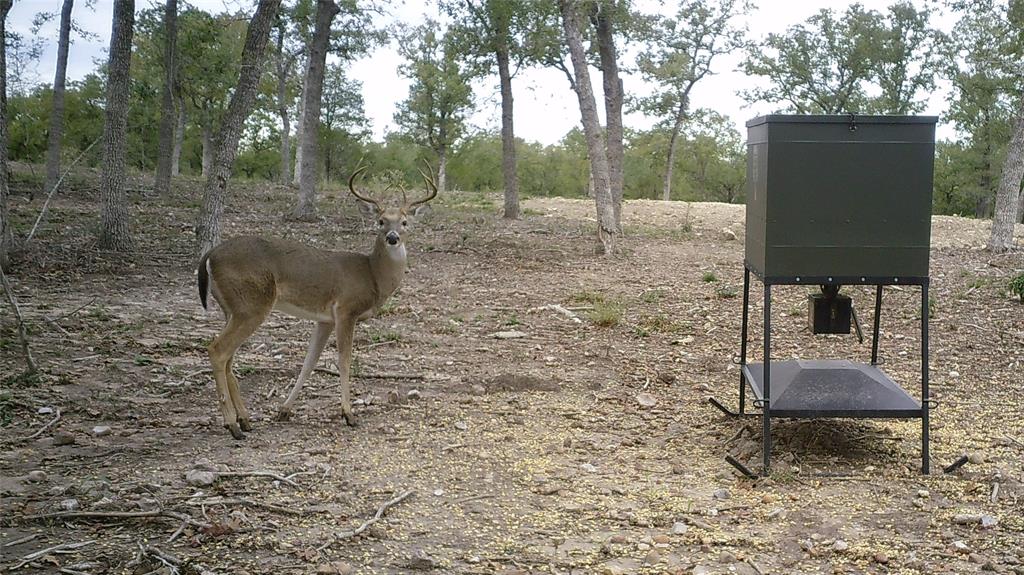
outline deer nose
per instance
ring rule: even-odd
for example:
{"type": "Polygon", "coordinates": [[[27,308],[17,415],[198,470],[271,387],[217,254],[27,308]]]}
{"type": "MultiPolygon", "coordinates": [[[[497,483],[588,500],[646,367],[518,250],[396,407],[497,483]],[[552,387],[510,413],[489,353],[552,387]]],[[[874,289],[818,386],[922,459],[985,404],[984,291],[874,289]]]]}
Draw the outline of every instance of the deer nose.
{"type": "Polygon", "coordinates": [[[400,240],[399,234],[394,231],[389,231],[386,235],[385,239],[389,245],[397,245],[400,240]]]}

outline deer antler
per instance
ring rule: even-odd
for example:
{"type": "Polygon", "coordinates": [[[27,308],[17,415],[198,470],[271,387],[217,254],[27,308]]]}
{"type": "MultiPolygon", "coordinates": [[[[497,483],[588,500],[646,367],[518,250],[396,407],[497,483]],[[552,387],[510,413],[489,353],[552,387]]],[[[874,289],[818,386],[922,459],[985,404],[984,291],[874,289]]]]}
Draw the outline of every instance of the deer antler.
{"type": "MultiPolygon", "coordinates": [[[[424,179],[427,186],[428,195],[422,199],[406,204],[407,210],[430,201],[438,194],[438,188],[432,177],[422,170],[418,170],[424,179]]],[[[424,160],[426,166],[429,173],[432,173],[432,168],[428,162],[424,160]]]]}
{"type": "Polygon", "coordinates": [[[364,166],[358,168],[351,176],[348,183],[350,191],[357,199],[373,205],[380,211],[381,207],[378,201],[368,196],[364,196],[357,192],[354,186],[354,180],[366,171],[368,167],[364,166]]]}

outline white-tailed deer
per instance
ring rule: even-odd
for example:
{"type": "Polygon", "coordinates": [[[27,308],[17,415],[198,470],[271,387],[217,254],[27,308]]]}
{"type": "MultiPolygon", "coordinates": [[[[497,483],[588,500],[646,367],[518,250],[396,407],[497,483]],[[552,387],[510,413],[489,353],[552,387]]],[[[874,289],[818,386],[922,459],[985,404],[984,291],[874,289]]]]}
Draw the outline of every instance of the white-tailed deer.
{"type": "Polygon", "coordinates": [[[407,266],[404,238],[412,220],[438,192],[432,177],[422,172],[427,188],[427,196],[409,203],[402,189],[403,204],[397,208],[383,208],[377,200],[356,191],[354,181],[366,168],[360,168],[349,178],[349,190],[359,201],[362,214],[376,219],[377,229],[376,241],[370,254],[328,251],[277,238],[239,237],[220,243],[201,258],[198,268],[198,287],[202,304],[206,309],[209,292],[213,294],[226,316],[227,325],[208,347],[224,425],[235,439],[243,439],[243,431],[251,431],[249,415],[239,391],[238,380],[232,372],[232,360],[238,347],[256,331],[273,309],[316,322],[305,360],[294,386],[278,413],[278,419],[288,419],[300,390],[317,363],[332,330],[336,333],[341,389],[341,409],[348,425],[353,424],[349,377],[354,329],[357,322],[373,315],[400,286],[407,266]]]}

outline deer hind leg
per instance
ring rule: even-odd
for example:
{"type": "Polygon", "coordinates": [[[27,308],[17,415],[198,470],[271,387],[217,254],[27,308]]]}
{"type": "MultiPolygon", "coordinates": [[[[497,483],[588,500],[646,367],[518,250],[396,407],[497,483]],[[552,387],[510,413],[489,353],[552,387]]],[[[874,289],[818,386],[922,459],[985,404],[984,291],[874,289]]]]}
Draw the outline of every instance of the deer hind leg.
{"type": "Polygon", "coordinates": [[[237,379],[230,370],[234,355],[240,345],[253,334],[265,318],[269,310],[246,315],[235,313],[230,316],[226,326],[210,345],[208,349],[225,426],[235,439],[243,439],[242,426],[250,428],[248,415],[238,389],[237,379]]]}
{"type": "Polygon", "coordinates": [[[350,380],[349,376],[352,357],[352,347],[356,317],[339,317],[336,323],[336,336],[339,359],[338,364],[341,382],[341,394],[342,412],[347,424],[351,427],[355,425],[351,401],[350,380]]]}
{"type": "Polygon", "coordinates": [[[286,400],[279,409],[277,419],[284,422],[289,419],[293,413],[293,406],[296,399],[305,382],[315,367],[325,347],[331,332],[334,327],[334,322],[318,322],[315,327],[309,345],[306,358],[296,381],[286,400]]]}

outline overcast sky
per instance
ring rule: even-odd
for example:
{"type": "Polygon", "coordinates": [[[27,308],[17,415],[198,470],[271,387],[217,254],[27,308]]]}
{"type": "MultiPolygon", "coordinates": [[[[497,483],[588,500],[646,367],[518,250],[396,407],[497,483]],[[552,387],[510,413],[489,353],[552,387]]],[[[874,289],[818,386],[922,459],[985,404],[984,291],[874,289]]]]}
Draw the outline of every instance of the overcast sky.
{"type": "MultiPolygon", "coordinates": [[[[548,69],[523,70],[513,81],[516,135],[524,139],[549,144],[557,142],[580,121],[577,100],[561,72],[548,69]]],[[[396,73],[401,60],[393,46],[385,46],[352,65],[349,76],[362,82],[366,110],[376,140],[395,128],[392,118],[396,104],[407,96],[409,82],[396,73]]],[[[746,119],[774,111],[768,103],[748,107],[736,93],[750,86],[753,80],[736,71],[741,56],[722,56],[714,66],[716,75],[701,81],[691,95],[694,107],[708,107],[732,118],[743,135],[746,119]]],[[[69,55],[68,80],[78,79],[95,69],[97,60],[104,60],[110,33],[112,0],[96,0],[93,9],[85,7],[85,0],[77,0],[73,16],[82,28],[98,35],[96,39],[75,39],[69,55]]],[[[752,38],[759,39],[772,32],[782,32],[789,26],[803,21],[823,7],[840,12],[852,3],[838,0],[805,0],[799,1],[761,0],[760,7],[745,19],[752,38]]],[[[497,130],[501,123],[496,78],[474,85],[480,108],[471,120],[476,127],[497,130]]],[[[28,35],[34,13],[45,10],[59,11],[61,0],[16,0],[8,18],[8,29],[28,35]]],[[[435,2],[393,2],[392,15],[380,24],[398,20],[416,24],[426,15],[437,18],[435,2]]],[[[35,71],[42,82],[52,82],[56,56],[56,22],[41,32],[42,37],[51,39],[35,71]]],[[[191,5],[213,12],[251,7],[253,2],[242,0],[188,0],[191,5]]],[[[929,99],[925,114],[941,115],[945,108],[945,94],[940,90],[929,99]]],[[[641,129],[650,127],[654,120],[637,114],[627,114],[626,126],[641,129]]],[[[627,93],[644,93],[648,89],[638,77],[625,76],[624,86],[627,93]]],[[[884,11],[893,0],[860,0],[866,8],[884,11]]],[[[932,24],[948,29],[952,18],[940,15],[932,24]]],[[[668,15],[675,12],[676,2],[665,0],[663,9],[668,15]]],[[[952,128],[940,124],[939,137],[951,136],[952,128]]],[[[601,96],[599,75],[593,77],[599,103],[601,96]]],[[[137,9],[143,9],[154,0],[137,0],[137,9]]],[[[621,66],[628,67],[633,63],[626,61],[621,66]]]]}

